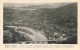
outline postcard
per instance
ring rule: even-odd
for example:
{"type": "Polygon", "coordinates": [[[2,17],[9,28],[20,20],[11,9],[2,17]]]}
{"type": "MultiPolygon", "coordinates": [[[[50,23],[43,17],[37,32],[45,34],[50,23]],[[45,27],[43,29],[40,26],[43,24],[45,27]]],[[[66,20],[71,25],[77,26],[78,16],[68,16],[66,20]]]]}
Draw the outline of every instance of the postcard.
{"type": "Polygon", "coordinates": [[[79,23],[80,19],[79,14],[80,12],[79,11],[80,1],[78,0],[1,0],[0,7],[0,39],[1,37],[0,44],[0,48],[4,50],[12,50],[16,49],[17,50],[17,49],[21,50],[24,49],[24,50],[28,49],[32,50],[33,49],[37,50],[37,49],[41,50],[39,49],[45,50],[43,49],[50,50],[61,50],[59,49],[63,50],[65,49],[65,50],[69,49],[68,50],[74,49],[72,50],[79,50],[80,46],[79,39],[80,38],[79,35],[80,35],[79,32],[80,28],[79,30],[79,23]]]}

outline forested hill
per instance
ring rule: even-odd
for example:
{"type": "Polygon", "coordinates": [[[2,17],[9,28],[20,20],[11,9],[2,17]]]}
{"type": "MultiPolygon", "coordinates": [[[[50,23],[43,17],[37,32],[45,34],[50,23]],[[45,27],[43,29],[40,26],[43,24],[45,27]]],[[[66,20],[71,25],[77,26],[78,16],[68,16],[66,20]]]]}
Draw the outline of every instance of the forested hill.
{"type": "Polygon", "coordinates": [[[36,29],[42,31],[42,29],[45,34],[46,34],[47,38],[48,36],[53,37],[54,36],[54,32],[56,32],[56,31],[60,34],[64,34],[62,33],[66,34],[66,36],[72,37],[77,36],[77,3],[74,3],[70,4],[56,8],[45,8],[34,10],[25,10],[21,11],[19,10],[15,10],[7,8],[4,7],[4,25],[18,25],[23,26],[30,27],[34,29],[36,29]],[[18,24],[20,23],[24,24],[22,25],[18,24]],[[20,21],[21,19],[21,23],[20,21]]]}
{"type": "MultiPolygon", "coordinates": [[[[72,4],[71,4],[61,7],[54,9],[44,9],[40,10],[43,11],[40,15],[40,19],[42,17],[41,21],[44,21],[45,19],[46,23],[45,25],[44,23],[45,27],[44,25],[45,29],[49,29],[47,31],[53,32],[51,31],[55,32],[53,30],[61,32],[59,33],[64,33],[68,35],[66,36],[76,36],[77,34],[76,35],[77,31],[77,5],[78,4],[74,3],[72,4]]],[[[51,35],[52,37],[52,34],[51,35]]]]}

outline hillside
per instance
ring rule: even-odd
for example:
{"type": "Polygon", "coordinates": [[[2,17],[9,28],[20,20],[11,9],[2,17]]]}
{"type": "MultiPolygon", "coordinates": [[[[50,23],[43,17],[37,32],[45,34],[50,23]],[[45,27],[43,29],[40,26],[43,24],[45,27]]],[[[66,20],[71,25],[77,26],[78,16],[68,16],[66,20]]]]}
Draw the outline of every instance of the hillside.
{"type": "Polygon", "coordinates": [[[65,37],[74,38],[72,37],[77,37],[77,4],[75,3],[71,3],[73,4],[70,4],[56,8],[42,8],[35,10],[22,10],[24,11],[17,10],[6,8],[4,6],[4,26],[14,25],[15,26],[23,26],[32,28],[38,30],[43,31],[47,38],[49,39],[49,37],[53,38],[54,37],[54,33],[57,32],[61,35],[64,34],[67,36],[65,37]]]}

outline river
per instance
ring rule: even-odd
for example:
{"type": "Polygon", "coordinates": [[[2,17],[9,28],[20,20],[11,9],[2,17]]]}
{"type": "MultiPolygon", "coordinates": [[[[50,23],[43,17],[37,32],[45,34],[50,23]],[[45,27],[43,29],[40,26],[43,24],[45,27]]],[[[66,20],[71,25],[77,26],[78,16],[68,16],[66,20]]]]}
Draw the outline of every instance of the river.
{"type": "Polygon", "coordinates": [[[22,31],[18,31],[19,33],[23,33],[28,35],[28,38],[29,36],[32,40],[33,41],[47,41],[47,39],[40,31],[27,27],[23,27],[11,26],[5,26],[7,27],[16,29],[15,30],[15,31],[20,28],[20,29],[24,29],[29,31],[33,33],[32,35],[28,33],[22,31]]]}

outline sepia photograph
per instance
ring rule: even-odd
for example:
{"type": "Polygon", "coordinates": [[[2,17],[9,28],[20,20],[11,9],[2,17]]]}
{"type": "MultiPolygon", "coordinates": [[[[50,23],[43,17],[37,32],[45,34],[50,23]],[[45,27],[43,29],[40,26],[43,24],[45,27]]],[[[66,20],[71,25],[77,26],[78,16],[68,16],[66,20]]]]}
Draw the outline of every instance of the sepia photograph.
{"type": "Polygon", "coordinates": [[[66,2],[50,3],[9,3],[5,2],[3,5],[3,44],[77,44],[77,36],[78,38],[77,33],[77,11],[78,7],[76,6],[78,5],[77,2],[66,2]]]}

